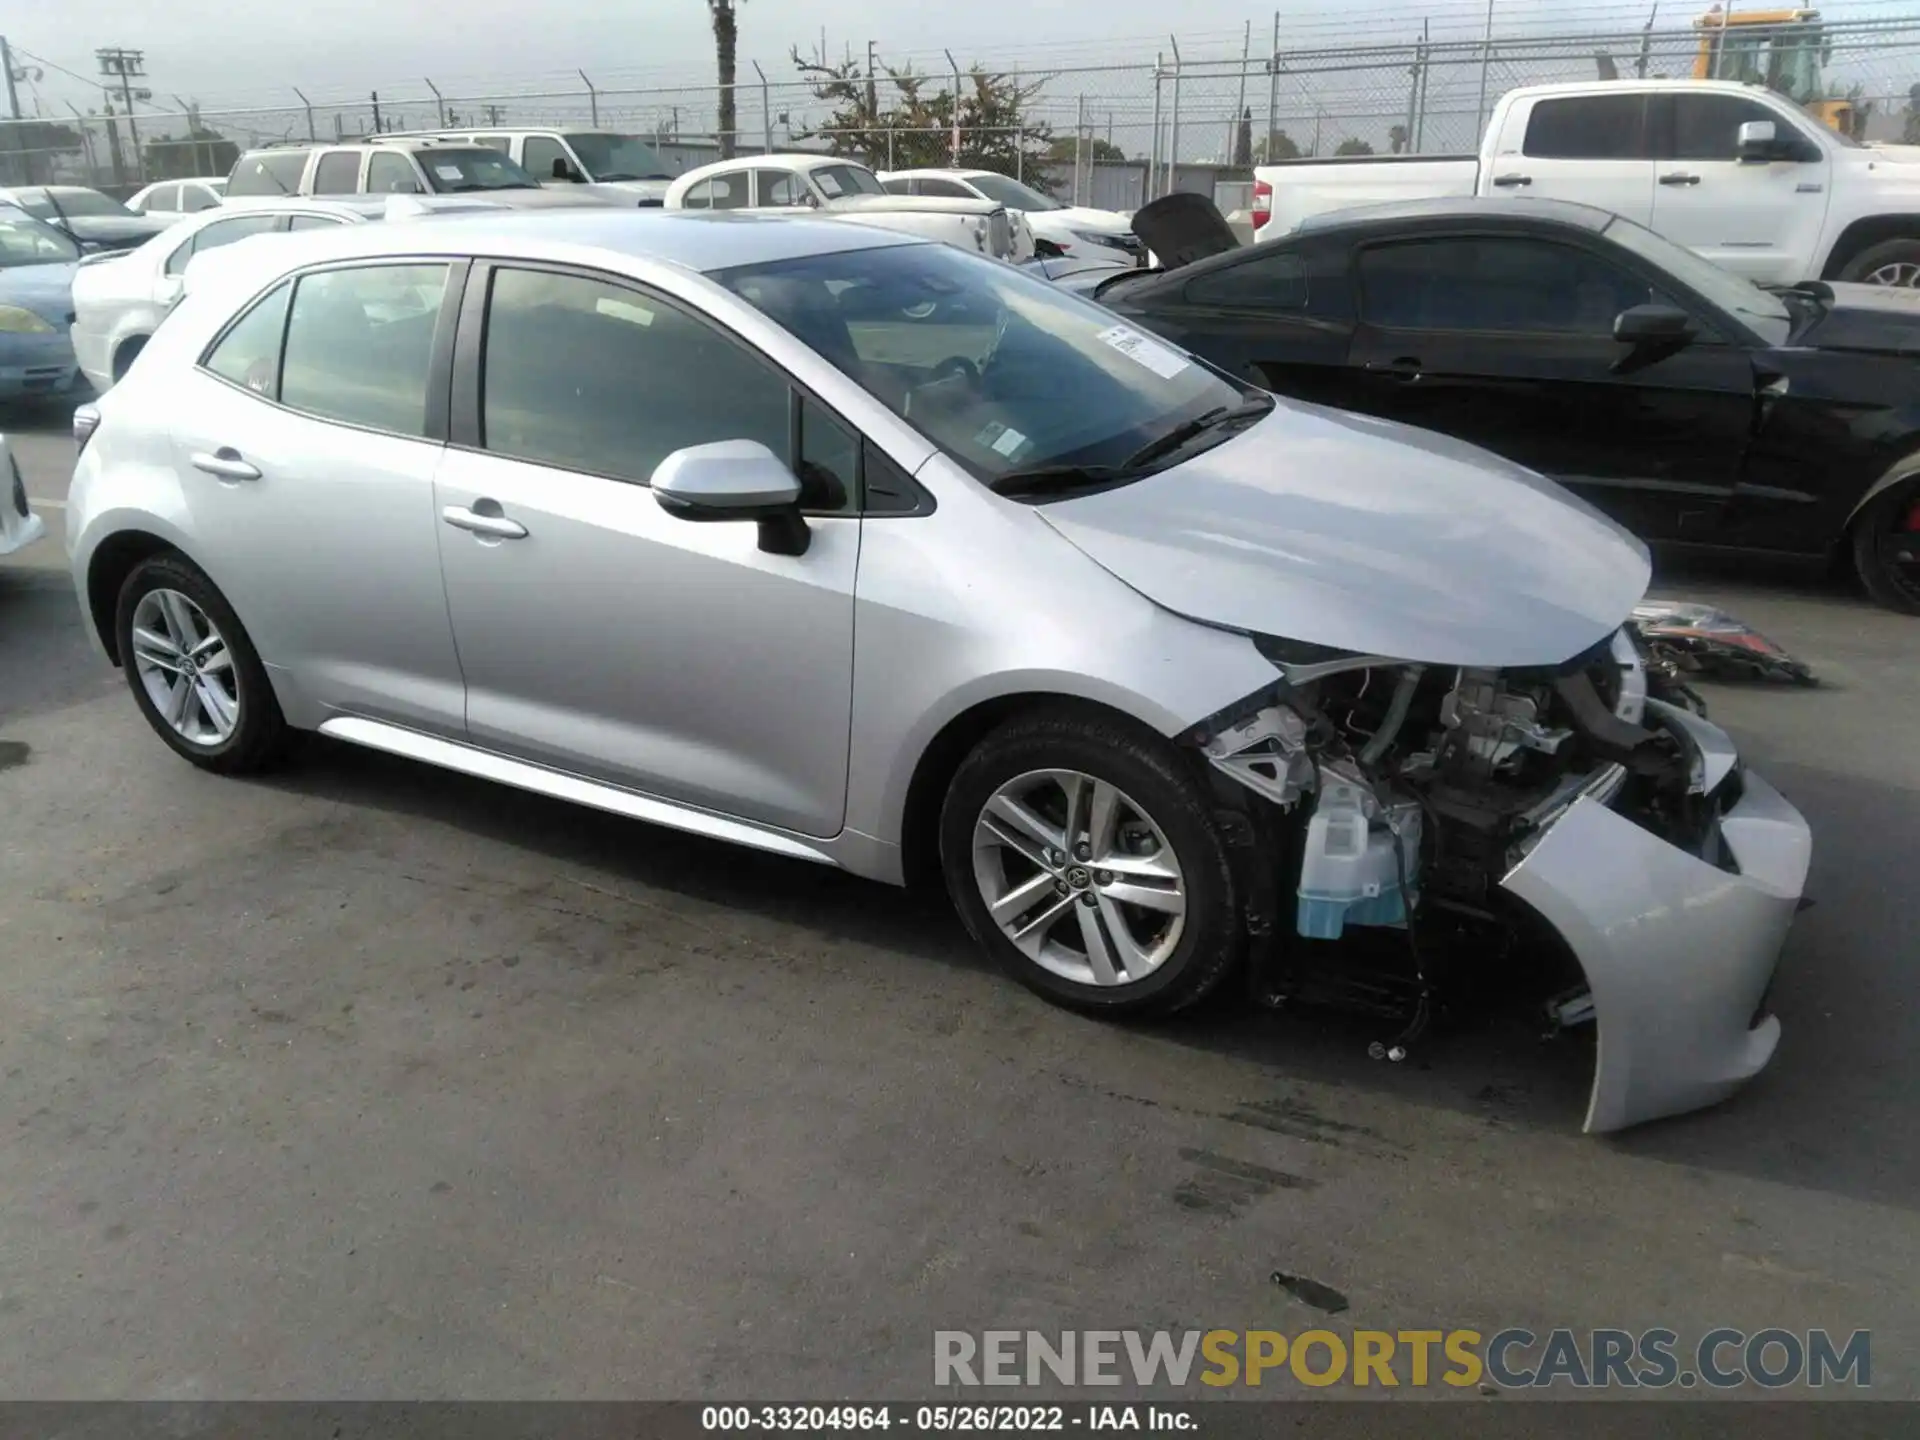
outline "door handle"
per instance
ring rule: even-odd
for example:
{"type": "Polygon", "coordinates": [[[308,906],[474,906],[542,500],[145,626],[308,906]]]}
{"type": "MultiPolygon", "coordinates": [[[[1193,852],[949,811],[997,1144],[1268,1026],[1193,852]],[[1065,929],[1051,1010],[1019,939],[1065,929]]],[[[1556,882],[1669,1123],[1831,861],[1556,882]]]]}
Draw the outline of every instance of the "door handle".
{"type": "Polygon", "coordinates": [[[1498,187],[1507,188],[1531,185],[1533,178],[1529,175],[1510,173],[1494,177],[1493,184],[1498,187]]]}
{"type": "Polygon", "coordinates": [[[1700,183],[1700,175],[1686,172],[1673,172],[1659,177],[1659,184],[1669,186],[1692,186],[1700,183]]]}
{"type": "Polygon", "coordinates": [[[442,512],[443,520],[450,525],[480,535],[498,539],[523,539],[529,533],[525,526],[500,514],[479,513],[464,506],[446,506],[442,512]]]}
{"type": "Polygon", "coordinates": [[[194,468],[224,480],[237,481],[250,481],[261,479],[261,471],[242,457],[238,451],[230,447],[222,447],[213,452],[196,452],[190,457],[194,468]]]}
{"type": "Polygon", "coordinates": [[[1366,372],[1377,374],[1405,383],[1416,381],[1422,376],[1422,365],[1416,357],[1397,357],[1391,360],[1367,362],[1363,367],[1366,372]]]}

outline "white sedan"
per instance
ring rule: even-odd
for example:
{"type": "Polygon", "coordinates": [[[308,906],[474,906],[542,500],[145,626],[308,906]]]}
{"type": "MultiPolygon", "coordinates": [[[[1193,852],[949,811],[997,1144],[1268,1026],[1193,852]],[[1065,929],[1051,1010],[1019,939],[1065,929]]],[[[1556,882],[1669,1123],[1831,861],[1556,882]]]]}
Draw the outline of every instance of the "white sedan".
{"type": "Polygon", "coordinates": [[[1105,258],[1130,260],[1138,266],[1147,262],[1147,248],[1133,230],[1129,217],[1119,212],[1066,205],[1009,176],[990,171],[958,169],[917,169],[880,174],[881,183],[892,194],[942,198],[978,198],[998,203],[1022,215],[1032,235],[1038,257],[1105,258]]]}
{"type": "Polygon", "coordinates": [[[182,218],[216,208],[223,202],[227,181],[225,175],[216,177],[198,177],[158,182],[146,186],[126,202],[127,208],[139,214],[164,219],[182,218]]]}

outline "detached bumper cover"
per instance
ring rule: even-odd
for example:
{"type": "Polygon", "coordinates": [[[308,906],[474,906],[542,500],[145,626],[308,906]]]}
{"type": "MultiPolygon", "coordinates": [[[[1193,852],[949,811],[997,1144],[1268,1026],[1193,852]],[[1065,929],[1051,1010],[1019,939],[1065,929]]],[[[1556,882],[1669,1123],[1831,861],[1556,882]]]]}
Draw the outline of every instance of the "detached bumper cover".
{"type": "Polygon", "coordinates": [[[1781,1025],[1772,1015],[1757,1017],[1805,883],[1811,855],[1810,829],[1794,807],[1758,775],[1744,771],[1740,800],[1719,819],[1723,841],[1739,872],[1731,873],[1687,854],[1590,798],[1577,802],[1502,881],[1502,887],[1546,918],[1569,944],[1588,981],[1598,1027],[1598,1057],[1584,1130],[1598,1134],[1706,1106],[1725,1098],[1765,1066],[1777,1045],[1781,1025]]]}

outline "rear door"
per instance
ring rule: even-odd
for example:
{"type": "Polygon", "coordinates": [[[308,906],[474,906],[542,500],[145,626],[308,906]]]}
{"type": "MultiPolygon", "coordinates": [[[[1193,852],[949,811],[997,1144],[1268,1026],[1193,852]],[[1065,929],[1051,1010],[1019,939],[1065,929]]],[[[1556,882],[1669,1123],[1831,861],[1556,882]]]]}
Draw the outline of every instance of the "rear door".
{"type": "Polygon", "coordinates": [[[1350,357],[1356,374],[1352,407],[1471,441],[1564,483],[1639,535],[1652,539],[1709,541],[1738,480],[1755,409],[1753,368],[1745,350],[1710,337],[1642,369],[1618,370],[1630,349],[1612,339],[1613,318],[1631,305],[1673,301],[1617,257],[1564,240],[1512,233],[1436,236],[1368,246],[1358,255],[1359,317],[1350,357]]]}
{"type": "Polygon", "coordinates": [[[1660,97],[1656,130],[1657,172],[1653,230],[1758,283],[1792,283],[1808,277],[1811,257],[1816,253],[1829,199],[1831,166],[1824,148],[1778,107],[1739,95],[1683,92],[1660,97]],[[1738,128],[1748,122],[1771,122],[1775,127],[1779,158],[1763,162],[1741,162],[1735,153],[1738,128]]]}
{"type": "Polygon", "coordinates": [[[1650,95],[1644,91],[1545,98],[1533,102],[1523,115],[1517,108],[1509,118],[1489,175],[1482,178],[1491,195],[1561,199],[1581,203],[1623,215],[1644,225],[1650,223],[1654,204],[1655,166],[1649,146],[1650,95]]]}
{"type": "Polygon", "coordinates": [[[276,680],[310,704],[458,738],[464,734],[464,695],[440,572],[432,486],[445,428],[445,384],[461,267],[442,261],[386,261],[321,269],[282,283],[231,324],[183,379],[172,435],[179,484],[194,515],[199,560],[230,600],[276,680]]]}

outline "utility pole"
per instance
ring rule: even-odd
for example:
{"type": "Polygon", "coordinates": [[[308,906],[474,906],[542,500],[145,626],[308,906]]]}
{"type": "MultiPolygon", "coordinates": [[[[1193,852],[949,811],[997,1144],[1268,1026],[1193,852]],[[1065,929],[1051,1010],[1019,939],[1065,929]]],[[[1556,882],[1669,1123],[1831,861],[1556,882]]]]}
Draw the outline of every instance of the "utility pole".
{"type": "Polygon", "coordinates": [[[870,124],[877,119],[877,85],[875,77],[876,53],[876,42],[870,39],[867,43],[866,70],[866,97],[867,117],[870,124]]]}
{"type": "Polygon", "coordinates": [[[16,74],[10,45],[4,36],[0,36],[0,66],[4,64],[9,117],[19,121],[21,114],[16,85],[16,74]]]}
{"type": "MultiPolygon", "coordinates": [[[[100,74],[106,82],[118,80],[133,153],[132,166],[136,179],[144,179],[144,159],[141,150],[134,110],[136,100],[150,100],[152,92],[144,88],[136,89],[131,81],[145,76],[144,51],[117,47],[102,47],[95,52],[100,74]]],[[[111,93],[113,86],[104,82],[102,89],[111,93]]]]}
{"type": "Polygon", "coordinates": [[[1250,57],[1251,20],[1244,22],[1243,47],[1239,79],[1238,94],[1232,120],[1229,125],[1226,152],[1227,159],[1230,165],[1235,157],[1240,123],[1246,111],[1245,102],[1247,70],[1250,57]]]}

